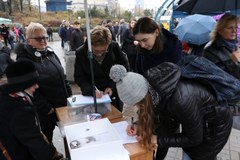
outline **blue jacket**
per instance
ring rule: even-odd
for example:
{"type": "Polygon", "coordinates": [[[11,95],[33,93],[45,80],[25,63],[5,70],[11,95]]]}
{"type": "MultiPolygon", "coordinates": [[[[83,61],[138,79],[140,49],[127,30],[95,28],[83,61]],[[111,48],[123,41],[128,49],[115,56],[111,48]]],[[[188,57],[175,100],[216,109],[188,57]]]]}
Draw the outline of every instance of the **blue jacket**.
{"type": "Polygon", "coordinates": [[[178,63],[181,68],[182,76],[187,78],[196,79],[212,87],[216,94],[216,97],[219,102],[225,101],[229,101],[230,102],[234,100],[239,100],[240,98],[240,81],[236,78],[224,71],[212,62],[204,57],[186,56],[185,58],[178,63]]]}

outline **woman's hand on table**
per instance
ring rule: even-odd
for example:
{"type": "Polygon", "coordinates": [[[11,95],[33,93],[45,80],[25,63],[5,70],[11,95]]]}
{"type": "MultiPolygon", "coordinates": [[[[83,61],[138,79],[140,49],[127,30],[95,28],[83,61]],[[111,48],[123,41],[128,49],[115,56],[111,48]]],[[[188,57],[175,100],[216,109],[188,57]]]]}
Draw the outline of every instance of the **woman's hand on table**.
{"type": "Polygon", "coordinates": [[[132,125],[128,125],[126,131],[129,136],[135,136],[137,133],[137,126],[134,124],[130,124],[132,125]]]}

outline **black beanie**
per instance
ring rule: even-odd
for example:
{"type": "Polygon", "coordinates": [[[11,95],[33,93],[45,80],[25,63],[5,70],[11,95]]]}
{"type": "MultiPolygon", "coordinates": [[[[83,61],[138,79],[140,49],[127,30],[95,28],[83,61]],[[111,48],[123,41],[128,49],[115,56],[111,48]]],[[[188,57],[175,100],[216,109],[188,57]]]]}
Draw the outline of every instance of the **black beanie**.
{"type": "Polygon", "coordinates": [[[7,83],[0,86],[0,91],[1,91],[5,93],[12,93],[22,91],[30,87],[35,84],[37,84],[39,75],[33,63],[34,62],[32,62],[28,60],[20,60],[18,61],[13,63],[9,65],[6,69],[7,83]]]}

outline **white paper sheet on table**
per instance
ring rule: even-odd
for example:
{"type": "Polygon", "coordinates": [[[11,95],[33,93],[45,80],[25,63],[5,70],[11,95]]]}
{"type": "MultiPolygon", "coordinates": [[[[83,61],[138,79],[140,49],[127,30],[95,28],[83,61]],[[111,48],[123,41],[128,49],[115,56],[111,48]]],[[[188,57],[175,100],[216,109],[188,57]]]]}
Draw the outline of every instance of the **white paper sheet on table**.
{"type": "Polygon", "coordinates": [[[126,149],[122,144],[121,139],[117,132],[114,128],[113,126],[107,118],[104,118],[99,120],[91,121],[69,125],[64,127],[67,143],[68,141],[68,146],[72,160],[79,160],[79,158],[82,160],[130,160],[129,153],[126,149]],[[71,148],[71,147],[70,143],[74,141],[78,141],[80,145],[80,147],[76,148],[71,148]],[[95,140],[88,142],[86,142],[87,138],[88,137],[93,137],[95,140]]]}
{"type": "Polygon", "coordinates": [[[126,131],[127,125],[128,127],[128,122],[126,121],[119,121],[121,122],[113,123],[112,123],[114,127],[117,131],[122,141],[122,144],[133,143],[137,142],[136,137],[137,136],[128,136],[126,131]]]}
{"type": "MultiPolygon", "coordinates": [[[[82,105],[94,104],[94,100],[92,96],[75,95],[74,95],[72,96],[68,98],[67,98],[69,103],[72,107],[82,105]]],[[[111,99],[108,94],[104,95],[103,94],[102,98],[97,98],[96,101],[98,103],[110,103],[111,101],[111,99]]]]}

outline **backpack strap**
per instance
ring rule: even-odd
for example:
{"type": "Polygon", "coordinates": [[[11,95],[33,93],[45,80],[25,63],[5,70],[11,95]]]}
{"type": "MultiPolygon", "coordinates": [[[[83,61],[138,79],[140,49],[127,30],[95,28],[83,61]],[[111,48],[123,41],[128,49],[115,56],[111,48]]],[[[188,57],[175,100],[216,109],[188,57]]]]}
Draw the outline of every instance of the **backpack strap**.
{"type": "Polygon", "coordinates": [[[4,146],[3,145],[1,141],[0,142],[0,148],[2,151],[2,153],[6,159],[7,160],[12,160],[8,152],[4,146]]]}

